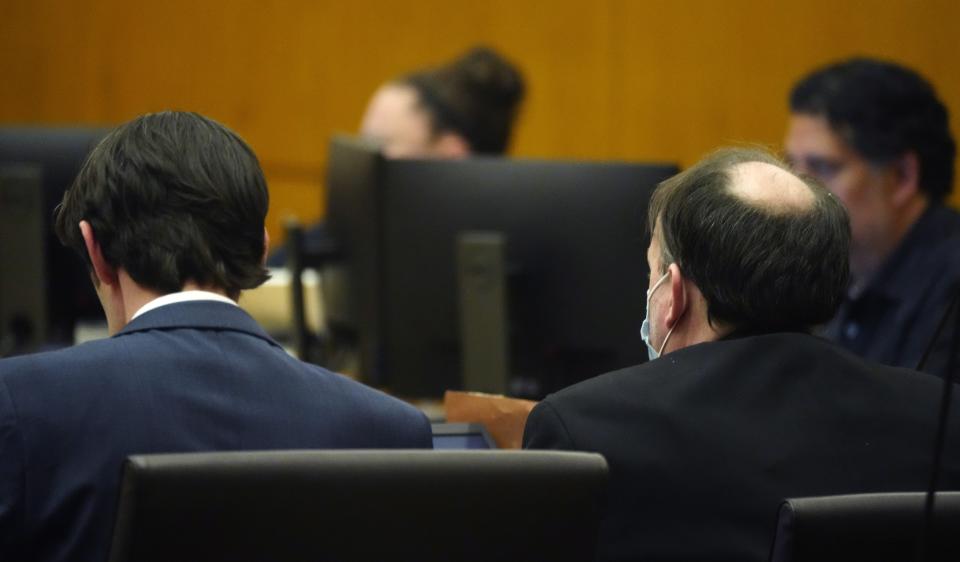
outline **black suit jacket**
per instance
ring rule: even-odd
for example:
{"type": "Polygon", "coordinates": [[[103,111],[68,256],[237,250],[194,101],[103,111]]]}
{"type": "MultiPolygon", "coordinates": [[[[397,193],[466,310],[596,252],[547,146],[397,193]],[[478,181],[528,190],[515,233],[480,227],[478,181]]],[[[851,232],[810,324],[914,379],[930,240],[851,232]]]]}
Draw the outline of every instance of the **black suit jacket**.
{"type": "Polygon", "coordinates": [[[427,418],[415,408],[346,378],[290,357],[243,311],[230,304],[208,301],[166,305],[137,317],[114,337],[59,351],[0,360],[0,561],[105,561],[116,507],[122,459],[131,454],[225,450],[329,448],[431,448],[431,434],[427,418]]]}
{"type": "MultiPolygon", "coordinates": [[[[928,481],[942,380],[928,375],[871,364],[821,339],[801,334],[770,334],[699,344],[669,354],[660,359],[589,380],[549,396],[531,412],[524,435],[524,447],[596,451],[607,457],[611,472],[607,509],[601,527],[598,560],[767,560],[779,504],[786,497],[862,492],[924,490],[928,481]]],[[[960,417],[954,415],[942,488],[957,489],[960,480],[960,417]]]]}

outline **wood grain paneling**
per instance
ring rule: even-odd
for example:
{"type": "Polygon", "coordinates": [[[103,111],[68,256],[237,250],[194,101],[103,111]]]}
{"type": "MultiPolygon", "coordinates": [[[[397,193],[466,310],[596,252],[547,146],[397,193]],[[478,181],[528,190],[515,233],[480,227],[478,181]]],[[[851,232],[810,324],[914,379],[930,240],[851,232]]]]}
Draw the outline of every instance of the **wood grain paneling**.
{"type": "Polygon", "coordinates": [[[355,130],[370,93],[381,81],[408,70],[448,59],[474,42],[487,42],[519,61],[529,81],[529,95],[513,144],[514,155],[603,159],[669,160],[689,164],[717,145],[750,141],[778,148],[787,115],[785,97],[793,81],[814,66],[860,53],[895,59],[915,67],[931,79],[953,112],[960,112],[960,76],[955,63],[960,50],[960,3],[949,0],[806,0],[802,2],[747,0],[593,0],[453,2],[447,0],[335,2],[331,0],[290,0],[274,2],[170,0],[154,7],[118,0],[6,0],[0,24],[0,119],[1,123],[116,124],[144,112],[169,108],[197,110],[226,123],[248,140],[260,156],[271,183],[272,208],[268,226],[275,241],[280,238],[279,219],[290,214],[309,221],[322,215],[321,194],[326,144],[332,132],[355,130]]]}

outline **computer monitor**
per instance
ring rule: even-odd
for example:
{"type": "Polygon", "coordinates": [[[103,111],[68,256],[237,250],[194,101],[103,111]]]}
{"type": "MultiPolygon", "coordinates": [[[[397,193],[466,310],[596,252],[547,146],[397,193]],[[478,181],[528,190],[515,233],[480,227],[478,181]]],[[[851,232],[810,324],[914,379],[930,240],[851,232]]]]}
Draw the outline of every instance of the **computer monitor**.
{"type": "Polygon", "coordinates": [[[0,263],[4,264],[0,272],[0,358],[33,350],[47,339],[47,297],[44,285],[38,280],[47,279],[44,241],[43,198],[40,169],[34,166],[21,166],[0,165],[0,256],[0,263]]]}
{"type": "Polygon", "coordinates": [[[21,225],[16,236],[4,236],[2,253],[4,260],[2,276],[10,282],[0,281],[1,285],[22,284],[25,276],[31,276],[32,287],[21,287],[21,292],[32,292],[28,300],[32,303],[28,309],[13,306],[10,293],[4,293],[8,303],[2,307],[3,317],[0,321],[0,337],[7,341],[18,341],[14,349],[4,349],[4,353],[32,351],[46,347],[68,345],[73,342],[75,324],[80,319],[102,319],[102,312],[84,263],[71,249],[63,247],[52,230],[53,213],[90,151],[107,133],[106,129],[86,128],[0,127],[0,165],[4,198],[15,197],[16,205],[0,204],[0,223],[21,225]],[[32,194],[24,189],[35,190],[32,194]]]}
{"type": "Polygon", "coordinates": [[[646,360],[646,349],[640,337],[647,284],[645,213],[650,195],[659,182],[677,173],[677,166],[656,164],[522,160],[482,157],[456,161],[384,159],[375,147],[363,141],[340,137],[332,141],[329,162],[327,224],[344,257],[342,283],[324,283],[324,290],[338,300],[324,306],[332,326],[357,330],[362,379],[403,396],[439,396],[447,389],[481,390],[536,398],[589,377],[646,360]],[[502,368],[506,372],[504,384],[481,387],[471,379],[502,368]]]}

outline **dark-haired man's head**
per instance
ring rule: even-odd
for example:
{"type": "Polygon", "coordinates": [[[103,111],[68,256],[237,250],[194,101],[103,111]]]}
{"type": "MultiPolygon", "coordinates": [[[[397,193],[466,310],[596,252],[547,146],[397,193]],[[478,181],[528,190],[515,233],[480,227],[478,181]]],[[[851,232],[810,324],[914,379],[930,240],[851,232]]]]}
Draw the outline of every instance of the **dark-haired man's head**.
{"type": "Polygon", "coordinates": [[[849,212],[852,230],[851,263],[855,281],[865,283],[896,247],[929,204],[941,202],[953,188],[955,144],[949,129],[947,110],[927,81],[912,70],[890,62],[859,58],[830,65],[815,71],[798,82],[790,94],[791,117],[785,142],[787,159],[797,172],[816,177],[843,201],[849,212]]]}
{"type": "Polygon", "coordinates": [[[454,158],[475,154],[503,154],[507,149],[514,121],[524,94],[523,78],[515,66],[490,48],[476,47],[446,65],[409,74],[382,86],[371,99],[361,124],[361,133],[382,143],[385,156],[389,157],[454,158]]]}
{"type": "Polygon", "coordinates": [[[650,346],[662,353],[718,338],[732,331],[763,333],[783,331],[804,331],[831,318],[839,305],[848,277],[849,226],[847,216],[839,200],[813,180],[797,177],[781,162],[764,151],[749,149],[724,149],[713,154],[687,170],[663,182],[654,193],[649,210],[651,241],[647,256],[651,273],[648,288],[650,346]]]}
{"type": "Polygon", "coordinates": [[[236,134],[220,124],[195,113],[165,112],[142,116],[117,128],[92,151],[57,211],[55,230],[63,243],[79,252],[88,262],[113,333],[125,324],[144,299],[192,288],[210,290],[236,299],[241,291],[259,286],[268,276],[262,262],[268,242],[264,224],[268,206],[268,190],[255,154],[236,134]]]}

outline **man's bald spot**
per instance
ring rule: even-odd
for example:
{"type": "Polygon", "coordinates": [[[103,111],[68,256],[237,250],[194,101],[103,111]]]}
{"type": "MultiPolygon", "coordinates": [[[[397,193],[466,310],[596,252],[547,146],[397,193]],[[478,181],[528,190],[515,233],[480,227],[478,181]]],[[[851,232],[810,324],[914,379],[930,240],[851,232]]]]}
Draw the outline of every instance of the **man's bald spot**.
{"type": "Polygon", "coordinates": [[[736,164],[729,169],[730,182],[729,187],[730,193],[747,203],[775,214],[800,213],[810,211],[815,204],[816,198],[810,187],[801,179],[783,168],[766,162],[751,161],[736,164]]]}

